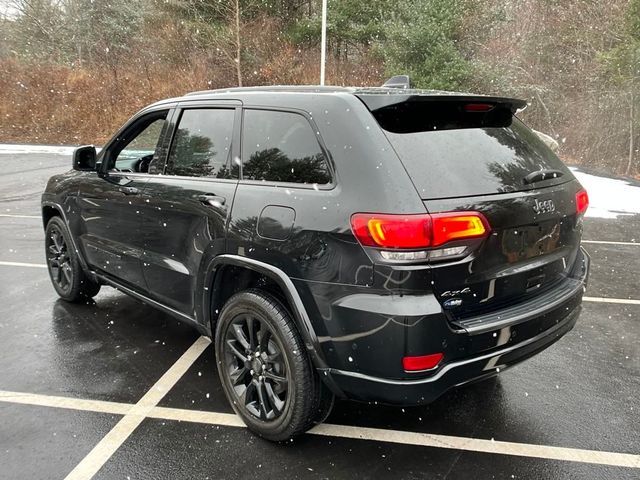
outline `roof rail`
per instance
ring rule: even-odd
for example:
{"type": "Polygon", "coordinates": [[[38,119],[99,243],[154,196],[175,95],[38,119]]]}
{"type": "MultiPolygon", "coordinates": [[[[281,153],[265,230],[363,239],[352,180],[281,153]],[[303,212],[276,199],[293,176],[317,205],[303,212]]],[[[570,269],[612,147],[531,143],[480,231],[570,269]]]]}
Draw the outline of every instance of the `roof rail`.
{"type": "Polygon", "coordinates": [[[411,89],[411,84],[410,79],[408,75],[397,75],[392,77],[388,80],[381,86],[389,88],[407,89],[411,89]]]}

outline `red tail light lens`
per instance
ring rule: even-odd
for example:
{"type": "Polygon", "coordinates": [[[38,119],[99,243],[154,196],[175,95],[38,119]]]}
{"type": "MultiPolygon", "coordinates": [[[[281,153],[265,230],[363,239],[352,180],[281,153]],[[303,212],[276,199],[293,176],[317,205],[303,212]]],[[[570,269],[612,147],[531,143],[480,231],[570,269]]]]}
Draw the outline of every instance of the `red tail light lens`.
{"type": "Polygon", "coordinates": [[[444,356],[443,352],[431,354],[422,356],[417,356],[403,357],[403,367],[405,371],[421,371],[430,370],[436,367],[440,363],[444,356]]]}
{"type": "Polygon", "coordinates": [[[466,239],[483,237],[489,232],[488,223],[482,214],[475,212],[464,212],[460,213],[444,213],[432,215],[432,231],[433,241],[432,246],[438,246],[457,239],[466,239]]]}
{"type": "Polygon", "coordinates": [[[490,230],[488,223],[483,215],[478,212],[452,212],[446,213],[407,215],[358,213],[351,216],[351,223],[354,234],[362,245],[367,246],[400,249],[414,249],[440,246],[454,240],[486,237],[490,230]]]}
{"type": "Polygon", "coordinates": [[[581,190],[576,193],[576,213],[579,215],[585,213],[589,205],[589,200],[588,195],[586,190],[581,190]]]}
{"type": "Polygon", "coordinates": [[[431,224],[429,214],[411,215],[375,214],[354,214],[351,219],[352,229],[361,244],[367,246],[393,248],[420,248],[430,246],[431,242],[430,228],[431,224]]]}

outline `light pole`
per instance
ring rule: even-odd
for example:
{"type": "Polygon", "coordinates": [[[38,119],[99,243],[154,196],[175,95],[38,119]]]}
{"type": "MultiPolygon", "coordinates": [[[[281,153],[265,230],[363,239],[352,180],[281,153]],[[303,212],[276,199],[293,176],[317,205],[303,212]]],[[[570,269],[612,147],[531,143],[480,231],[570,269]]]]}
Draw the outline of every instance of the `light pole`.
{"type": "Polygon", "coordinates": [[[321,54],[320,77],[320,85],[325,85],[325,74],[326,52],[326,33],[327,11],[327,0],[322,0],[322,14],[321,37],[321,54]]]}

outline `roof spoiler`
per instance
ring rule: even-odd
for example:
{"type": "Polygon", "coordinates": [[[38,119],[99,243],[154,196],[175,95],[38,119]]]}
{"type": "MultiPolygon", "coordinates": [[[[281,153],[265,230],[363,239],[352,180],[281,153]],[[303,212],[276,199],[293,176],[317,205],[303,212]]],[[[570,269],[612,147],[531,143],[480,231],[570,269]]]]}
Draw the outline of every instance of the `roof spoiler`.
{"type": "Polygon", "coordinates": [[[507,109],[513,114],[527,106],[527,102],[521,99],[457,93],[451,92],[429,91],[412,90],[406,92],[398,91],[398,94],[380,94],[384,92],[366,92],[356,93],[356,95],[367,107],[372,112],[383,108],[401,104],[417,104],[436,103],[441,105],[448,104],[450,105],[455,104],[461,105],[468,104],[481,104],[490,105],[496,108],[503,109],[507,109]]]}
{"type": "Polygon", "coordinates": [[[439,130],[471,128],[504,128],[510,126],[516,113],[526,105],[526,101],[517,99],[475,95],[455,94],[447,92],[409,91],[400,91],[396,94],[386,89],[387,94],[375,93],[366,93],[356,94],[372,113],[380,126],[385,130],[397,133],[408,133],[439,130]]]}

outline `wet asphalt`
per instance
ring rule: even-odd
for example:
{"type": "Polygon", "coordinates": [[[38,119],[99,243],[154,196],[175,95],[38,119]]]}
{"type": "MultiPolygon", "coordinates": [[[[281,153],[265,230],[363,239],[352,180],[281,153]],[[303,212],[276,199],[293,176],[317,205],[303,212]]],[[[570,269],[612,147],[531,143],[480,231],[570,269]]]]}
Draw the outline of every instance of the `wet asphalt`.
{"type": "MultiPolygon", "coordinates": [[[[539,355],[489,381],[451,391],[429,406],[405,409],[338,401],[327,423],[552,446],[635,454],[640,453],[640,305],[585,302],[578,324],[567,336],[539,355]]],[[[99,479],[293,478],[526,479],[639,479],[640,469],[354,439],[306,435],[286,445],[275,445],[255,437],[243,428],[191,422],[146,418],[96,474],[99,479]]],[[[0,390],[135,404],[194,342],[200,336],[187,325],[105,286],[92,305],[72,305],[58,300],[44,268],[0,265],[0,390]]],[[[0,402],[0,478],[15,479],[64,478],[122,417],[116,414],[0,402]]],[[[39,216],[39,197],[49,176],[69,169],[69,156],[52,154],[0,154],[0,215],[39,216]]],[[[588,296],[640,300],[640,245],[584,244],[593,261],[588,296]]],[[[223,396],[210,345],[161,401],[159,406],[212,412],[233,413],[223,396]]],[[[0,262],[44,264],[43,229],[40,219],[0,216],[0,262]]],[[[640,242],[640,215],[609,219],[586,219],[585,240],[640,242]]]]}

